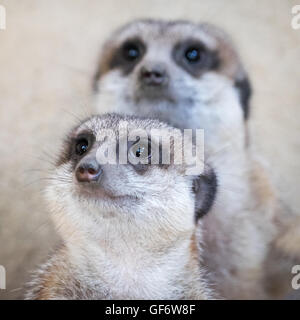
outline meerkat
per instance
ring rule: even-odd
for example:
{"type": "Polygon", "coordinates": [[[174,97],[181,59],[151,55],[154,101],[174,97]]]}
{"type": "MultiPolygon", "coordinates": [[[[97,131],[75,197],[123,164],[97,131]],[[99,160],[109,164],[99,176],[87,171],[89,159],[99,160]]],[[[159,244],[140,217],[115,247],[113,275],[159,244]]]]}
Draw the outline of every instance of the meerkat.
{"type": "Polygon", "coordinates": [[[243,148],[245,142],[245,121],[250,116],[249,101],[251,94],[251,86],[247,75],[236,51],[228,35],[216,27],[208,24],[196,24],[186,21],[140,20],[126,25],[113,33],[104,45],[94,81],[95,104],[98,112],[108,112],[114,109],[117,113],[136,114],[148,117],[158,118],[182,129],[189,128],[201,128],[205,130],[206,149],[217,151],[234,138],[234,142],[243,148]]]}
{"type": "MultiPolygon", "coordinates": [[[[280,233],[285,222],[281,215],[281,206],[264,172],[248,146],[248,135],[247,124],[250,113],[251,83],[239,56],[229,36],[217,27],[209,24],[197,24],[187,21],[137,20],[124,26],[113,33],[104,45],[94,80],[94,99],[97,112],[115,111],[124,114],[134,114],[159,119],[181,129],[190,128],[203,128],[205,133],[205,155],[211,162],[218,173],[218,180],[220,187],[212,212],[203,218],[203,226],[204,247],[203,258],[205,263],[212,272],[216,288],[226,298],[264,298],[281,297],[287,292],[278,288],[272,290],[266,280],[265,260],[280,233]],[[255,219],[265,233],[258,232],[253,226],[251,219],[255,219]]],[[[277,260],[272,264],[279,264],[277,260]]]]}
{"type": "MultiPolygon", "coordinates": [[[[26,299],[210,299],[215,296],[206,278],[206,272],[201,260],[201,219],[195,222],[195,207],[204,215],[211,207],[216,191],[216,177],[212,168],[207,168],[198,176],[187,175],[185,162],[174,164],[152,163],[153,145],[159,146],[159,135],[150,133],[152,129],[164,129],[165,137],[171,138],[182,136],[180,131],[156,120],[141,119],[133,117],[122,117],[116,114],[109,114],[102,116],[95,116],[83,122],[72,131],[65,143],[46,192],[51,208],[54,223],[64,243],[37,272],[29,285],[26,299]],[[106,150],[114,141],[128,145],[126,156],[137,160],[122,164],[118,160],[115,164],[98,162],[98,150],[106,150]],[[129,142],[128,133],[135,128],[142,129],[150,135],[146,142],[138,137],[129,142]],[[145,153],[149,140],[151,138],[151,149],[145,153]],[[125,131],[119,129],[128,123],[125,131]],[[104,131],[108,131],[106,135],[102,135],[104,131]]],[[[171,159],[175,153],[182,154],[182,146],[175,145],[170,151],[171,159]]]]}

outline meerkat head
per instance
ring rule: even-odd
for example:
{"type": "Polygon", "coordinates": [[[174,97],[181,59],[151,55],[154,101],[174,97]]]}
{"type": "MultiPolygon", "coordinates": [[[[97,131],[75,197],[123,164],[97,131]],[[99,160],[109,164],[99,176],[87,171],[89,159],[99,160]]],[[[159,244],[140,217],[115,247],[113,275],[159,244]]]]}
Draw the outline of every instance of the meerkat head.
{"type": "Polygon", "coordinates": [[[209,209],[213,201],[216,190],[216,179],[212,169],[206,169],[197,176],[188,174],[189,165],[179,159],[183,153],[183,145],[174,141],[183,141],[181,130],[169,127],[165,124],[155,120],[141,119],[128,116],[122,117],[115,114],[110,114],[102,116],[93,116],[72,130],[64,145],[51,181],[53,181],[47,190],[47,195],[53,205],[54,217],[57,226],[63,229],[62,236],[78,236],[82,231],[97,238],[101,233],[102,228],[110,226],[117,234],[119,228],[127,230],[137,230],[145,235],[158,235],[177,233],[184,233],[193,229],[195,222],[195,216],[205,214],[209,209]],[[165,146],[161,141],[161,135],[170,143],[165,146]]]}
{"type": "Polygon", "coordinates": [[[140,20],[131,23],[117,30],[104,45],[94,84],[96,95],[96,102],[98,111],[105,111],[104,100],[110,110],[114,110],[113,105],[118,106],[117,112],[136,114],[158,118],[180,128],[203,128],[209,130],[218,136],[217,130],[221,130],[219,136],[233,129],[236,135],[237,130],[243,130],[244,122],[249,116],[249,100],[251,91],[249,81],[236,51],[227,35],[216,27],[208,24],[195,24],[187,21],[140,20]]]}

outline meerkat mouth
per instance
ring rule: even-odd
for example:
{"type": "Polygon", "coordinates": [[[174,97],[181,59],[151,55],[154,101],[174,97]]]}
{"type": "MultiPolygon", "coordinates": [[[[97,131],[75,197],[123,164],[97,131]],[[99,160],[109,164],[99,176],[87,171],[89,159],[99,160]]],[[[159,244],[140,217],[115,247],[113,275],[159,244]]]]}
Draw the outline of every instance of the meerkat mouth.
{"type": "Polygon", "coordinates": [[[162,86],[164,87],[157,85],[147,85],[149,86],[142,85],[138,85],[136,89],[136,93],[135,95],[136,101],[146,100],[153,101],[157,101],[155,100],[162,101],[160,100],[166,101],[171,103],[175,103],[175,100],[172,93],[171,93],[169,88],[162,86]]]}
{"type": "Polygon", "coordinates": [[[78,186],[76,187],[76,191],[77,195],[81,198],[88,199],[93,199],[99,201],[104,201],[112,203],[121,203],[125,201],[138,201],[141,199],[137,196],[129,195],[116,195],[109,191],[98,185],[93,186],[89,185],[87,186],[78,186]]]}
{"type": "Polygon", "coordinates": [[[158,102],[160,103],[163,102],[171,104],[175,104],[176,102],[175,98],[170,94],[164,90],[162,90],[154,87],[152,88],[148,88],[140,90],[138,90],[138,92],[135,98],[136,103],[140,103],[141,101],[158,102]]]}

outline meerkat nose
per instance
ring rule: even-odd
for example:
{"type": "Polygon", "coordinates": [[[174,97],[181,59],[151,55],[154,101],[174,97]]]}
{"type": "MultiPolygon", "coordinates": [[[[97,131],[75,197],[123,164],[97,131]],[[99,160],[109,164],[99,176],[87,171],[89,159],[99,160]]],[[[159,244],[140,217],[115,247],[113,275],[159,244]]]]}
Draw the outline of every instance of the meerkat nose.
{"type": "Polygon", "coordinates": [[[160,65],[154,65],[152,66],[143,66],[140,71],[140,79],[143,84],[151,86],[151,85],[155,86],[159,86],[163,85],[167,83],[168,79],[167,73],[164,67],[160,65]]]}
{"type": "Polygon", "coordinates": [[[103,172],[103,170],[99,164],[96,159],[90,159],[84,160],[83,158],[83,161],[81,161],[76,169],[76,177],[79,183],[80,182],[89,182],[96,181],[99,179],[103,172]]]}

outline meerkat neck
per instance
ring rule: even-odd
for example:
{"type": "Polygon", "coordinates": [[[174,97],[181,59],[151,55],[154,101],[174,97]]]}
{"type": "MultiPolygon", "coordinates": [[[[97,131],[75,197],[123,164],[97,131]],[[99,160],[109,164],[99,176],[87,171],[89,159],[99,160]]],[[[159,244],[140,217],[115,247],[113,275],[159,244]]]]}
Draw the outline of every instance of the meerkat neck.
{"type": "Polygon", "coordinates": [[[178,234],[164,228],[139,226],[129,222],[126,224],[119,218],[105,219],[110,221],[103,221],[95,226],[89,233],[81,233],[79,242],[77,238],[73,239],[69,239],[66,242],[70,248],[75,248],[84,252],[88,252],[89,250],[98,252],[98,259],[102,258],[107,261],[111,260],[122,263],[134,263],[137,265],[141,263],[144,265],[148,261],[152,264],[156,259],[160,259],[165,255],[169,256],[173,254],[176,256],[180,251],[184,252],[191,240],[193,233],[193,229],[185,230],[178,234]]]}
{"type": "MultiPolygon", "coordinates": [[[[81,274],[89,274],[90,282],[100,281],[113,298],[122,299],[137,299],[141,298],[152,299],[156,298],[163,299],[178,299],[186,296],[193,298],[190,293],[184,293],[187,287],[190,292],[194,292],[192,281],[187,284],[186,279],[191,277],[190,272],[198,274],[200,267],[197,262],[191,251],[192,239],[192,235],[183,237],[174,242],[166,241],[160,244],[149,241],[153,235],[145,234],[145,238],[149,238],[148,243],[142,241],[141,237],[128,236],[124,235],[118,238],[107,234],[100,240],[94,241],[90,239],[85,239],[79,243],[68,243],[67,247],[72,265],[78,266],[81,274]]],[[[201,293],[196,293],[202,299],[201,293]]]]}
{"type": "MultiPolygon", "coordinates": [[[[62,235],[68,231],[68,237],[64,237],[69,262],[71,266],[75,266],[77,277],[84,276],[83,282],[87,277],[90,284],[99,283],[99,287],[105,287],[111,298],[122,299],[137,299],[141,298],[150,299],[179,299],[185,297],[203,299],[201,286],[203,287],[197,255],[192,249],[195,245],[193,236],[195,229],[193,223],[175,232],[172,228],[163,227],[158,223],[151,224],[151,219],[145,220],[143,225],[132,223],[132,219],[117,216],[108,218],[101,217],[96,223],[87,225],[73,226],[65,221],[65,229],[59,230],[62,235]],[[70,231],[73,227],[72,235],[70,238],[70,231]],[[195,281],[199,276],[199,282],[195,281]]],[[[99,296],[103,293],[100,289],[99,296]]]]}

